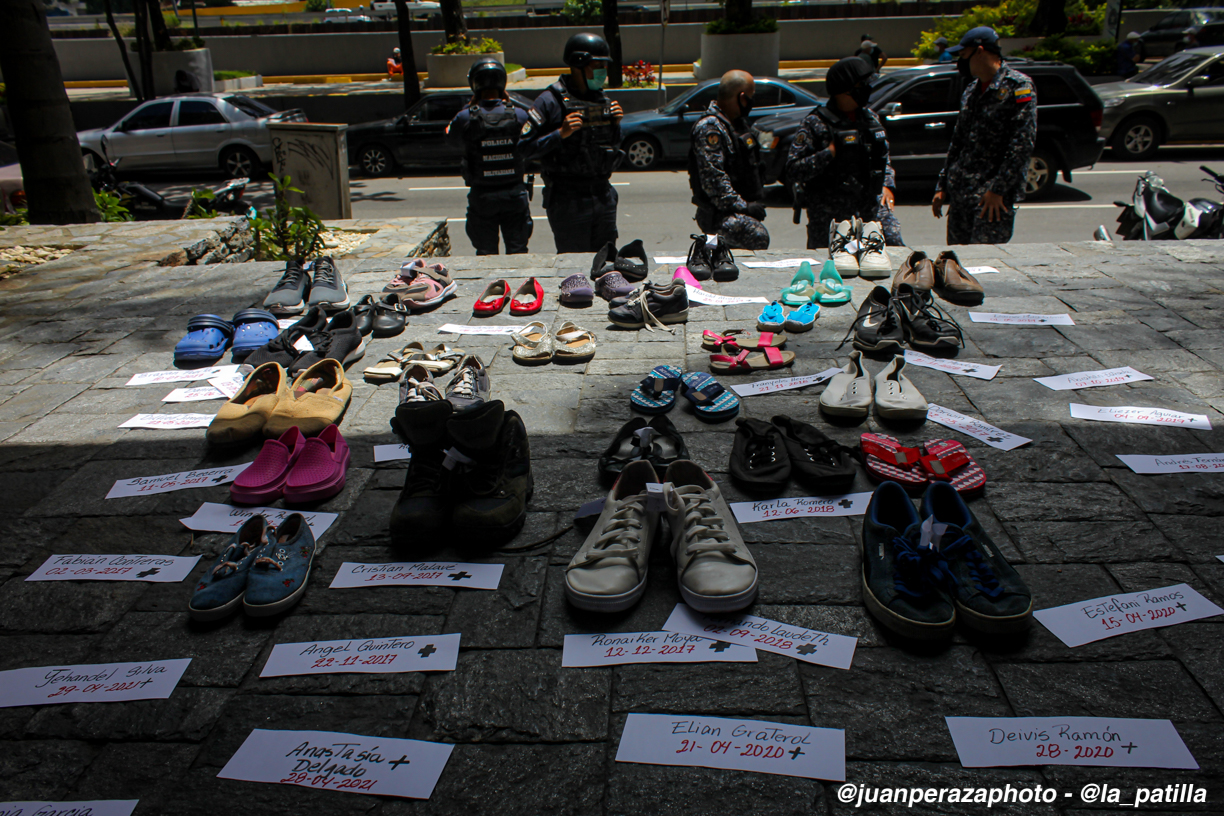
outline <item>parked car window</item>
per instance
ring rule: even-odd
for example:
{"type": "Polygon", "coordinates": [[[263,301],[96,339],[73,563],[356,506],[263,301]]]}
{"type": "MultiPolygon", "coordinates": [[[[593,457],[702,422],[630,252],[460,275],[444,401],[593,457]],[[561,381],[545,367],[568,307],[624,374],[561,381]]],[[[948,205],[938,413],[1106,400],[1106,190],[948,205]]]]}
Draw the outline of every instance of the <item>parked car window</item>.
{"type": "Polygon", "coordinates": [[[424,104],[418,109],[413,118],[417,121],[428,121],[432,122],[441,121],[449,122],[465,105],[465,99],[461,95],[440,95],[426,100],[424,104]]]}
{"type": "Polygon", "coordinates": [[[1161,29],[1184,28],[1190,24],[1190,16],[1189,12],[1176,12],[1166,16],[1159,21],[1155,27],[1157,29],[1161,29]]]}
{"type": "Polygon", "coordinates": [[[759,82],[755,84],[753,100],[754,108],[776,107],[781,104],[780,97],[780,90],[778,86],[771,83],[759,82]]]}
{"type": "Polygon", "coordinates": [[[1195,75],[1204,75],[1210,77],[1210,85],[1219,85],[1224,83],[1224,60],[1218,59],[1213,63],[1196,72],[1195,75]]]}
{"type": "Polygon", "coordinates": [[[1162,61],[1152,68],[1125,81],[1160,86],[1168,85],[1178,80],[1192,69],[1210,59],[1211,55],[1198,53],[1181,52],[1162,61]]]}
{"type": "Polygon", "coordinates": [[[233,106],[244,113],[255,118],[258,118],[275,114],[275,110],[266,105],[248,97],[235,95],[223,98],[225,102],[233,106]]]}
{"type": "Polygon", "coordinates": [[[715,98],[718,86],[716,82],[697,91],[684,105],[684,112],[695,112],[704,111],[715,98]]]}
{"type": "Polygon", "coordinates": [[[123,123],[122,130],[131,131],[169,127],[171,111],[173,106],[173,102],[160,102],[142,107],[133,112],[123,123]]]}
{"type": "Polygon", "coordinates": [[[959,110],[959,100],[952,91],[952,81],[949,76],[921,82],[902,93],[898,100],[901,104],[901,115],[947,112],[959,110]]]}
{"type": "Polygon", "coordinates": [[[1032,78],[1036,85],[1038,105],[1078,104],[1080,100],[1077,94],[1062,77],[1055,75],[1046,75],[1038,74],[1032,78]]]}
{"type": "Polygon", "coordinates": [[[904,78],[900,75],[896,74],[877,75],[877,77],[871,84],[872,90],[869,99],[869,104],[873,107],[886,95],[892,92],[898,85],[902,83],[904,78]]]}
{"type": "Polygon", "coordinates": [[[199,100],[180,101],[178,119],[178,126],[200,126],[216,124],[225,124],[227,120],[211,102],[199,100]]]}

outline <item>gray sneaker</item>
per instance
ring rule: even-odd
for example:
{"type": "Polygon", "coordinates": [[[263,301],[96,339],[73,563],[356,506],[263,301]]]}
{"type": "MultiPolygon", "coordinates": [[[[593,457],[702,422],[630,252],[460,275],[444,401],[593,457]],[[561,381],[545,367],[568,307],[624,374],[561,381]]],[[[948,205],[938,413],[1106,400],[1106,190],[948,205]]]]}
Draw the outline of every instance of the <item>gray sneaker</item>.
{"type": "Polygon", "coordinates": [[[340,310],[349,308],[350,302],[346,286],[333,260],[329,255],[315,260],[313,264],[314,277],[312,283],[308,302],[310,306],[320,305],[329,310],[340,310]]]}
{"type": "Polygon", "coordinates": [[[445,397],[452,405],[456,413],[479,406],[489,400],[491,393],[491,381],[487,370],[478,356],[471,354],[463,358],[457,367],[455,375],[445,388],[445,397]]]}
{"type": "Polygon", "coordinates": [[[299,260],[293,259],[286,262],[286,268],[282,277],[263,302],[264,307],[275,314],[300,314],[306,307],[306,297],[310,290],[310,276],[299,260]]]}

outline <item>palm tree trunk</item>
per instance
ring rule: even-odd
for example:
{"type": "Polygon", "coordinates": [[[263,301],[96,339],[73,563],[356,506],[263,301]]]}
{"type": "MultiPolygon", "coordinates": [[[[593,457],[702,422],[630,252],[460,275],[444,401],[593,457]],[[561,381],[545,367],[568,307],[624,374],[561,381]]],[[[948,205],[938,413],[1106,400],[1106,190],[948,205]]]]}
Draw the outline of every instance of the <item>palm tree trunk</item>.
{"type": "Polygon", "coordinates": [[[404,105],[405,111],[419,100],[421,96],[421,91],[419,79],[415,64],[415,57],[411,33],[411,19],[405,0],[394,0],[396,7],[398,38],[403,70],[404,105]]]}
{"type": "Polygon", "coordinates": [[[172,44],[161,9],[160,0],[146,0],[150,26],[152,34],[153,50],[160,51],[167,51],[172,50],[172,44]]]}
{"type": "Polygon", "coordinates": [[[619,88],[623,86],[623,56],[621,36],[619,25],[617,0],[602,0],[603,22],[604,36],[609,45],[611,62],[608,68],[608,87],[619,88]]]}
{"type": "Polygon", "coordinates": [[[139,61],[141,68],[141,83],[146,101],[157,97],[153,81],[152,62],[147,20],[148,14],[147,5],[141,0],[137,0],[134,5],[136,44],[137,44],[139,61]]]}
{"type": "Polygon", "coordinates": [[[443,24],[448,44],[459,42],[467,43],[468,38],[466,24],[464,19],[461,0],[440,0],[441,11],[443,24]]]}
{"type": "Polygon", "coordinates": [[[58,60],[54,50],[41,0],[4,0],[0,5],[0,68],[6,80],[8,106],[28,204],[28,217],[32,224],[94,223],[101,219],[86,172],[58,60]]]}
{"type": "Polygon", "coordinates": [[[137,100],[143,101],[144,97],[141,90],[141,86],[138,82],[132,68],[129,55],[129,48],[126,40],[122,37],[114,20],[111,0],[103,0],[106,19],[113,36],[119,48],[125,71],[137,100]]]}

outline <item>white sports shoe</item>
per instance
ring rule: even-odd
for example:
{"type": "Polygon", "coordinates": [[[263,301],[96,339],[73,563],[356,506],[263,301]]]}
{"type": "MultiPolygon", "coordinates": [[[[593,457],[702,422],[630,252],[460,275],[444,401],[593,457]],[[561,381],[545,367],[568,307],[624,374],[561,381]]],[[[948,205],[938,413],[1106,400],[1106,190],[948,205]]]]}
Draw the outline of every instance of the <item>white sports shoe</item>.
{"type": "Polygon", "coordinates": [[[885,239],[881,223],[877,221],[860,223],[858,263],[860,274],[864,279],[878,279],[890,276],[893,271],[892,263],[885,247],[885,239]]]}
{"type": "Polygon", "coordinates": [[[851,353],[850,358],[844,369],[833,377],[820,396],[819,404],[822,411],[831,415],[865,418],[868,414],[873,400],[872,380],[863,366],[861,351],[856,350],[851,353]]]}
{"type": "Polygon", "coordinates": [[[875,402],[877,415],[885,419],[908,420],[926,419],[928,410],[928,402],[908,378],[904,376],[905,358],[897,354],[885,369],[875,376],[875,402]]]}
{"type": "Polygon", "coordinates": [[[858,232],[857,227],[858,219],[852,216],[851,218],[840,222],[831,221],[829,229],[829,253],[837,271],[843,278],[857,276],[859,272],[859,263],[856,256],[858,232]]]}

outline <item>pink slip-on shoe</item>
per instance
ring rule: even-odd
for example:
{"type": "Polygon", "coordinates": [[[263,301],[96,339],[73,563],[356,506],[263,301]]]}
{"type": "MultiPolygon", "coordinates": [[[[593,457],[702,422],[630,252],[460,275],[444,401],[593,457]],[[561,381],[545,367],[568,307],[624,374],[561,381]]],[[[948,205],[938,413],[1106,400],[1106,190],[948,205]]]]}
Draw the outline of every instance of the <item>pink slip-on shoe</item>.
{"type": "Polygon", "coordinates": [[[350,456],[349,447],[335,424],[331,424],[317,436],[306,440],[304,449],[289,473],[284,488],[285,503],[302,503],[322,500],[336,495],[344,489],[350,456]]]}
{"type": "Polygon", "coordinates": [[[238,504],[254,505],[265,504],[280,498],[291,469],[303,451],[306,439],[295,425],[285,432],[277,439],[266,440],[254,462],[240,474],[230,486],[231,499],[238,504]]]}
{"type": "Polygon", "coordinates": [[[676,270],[673,276],[674,279],[680,280],[687,286],[693,287],[698,289],[702,288],[701,283],[694,277],[686,266],[679,266],[676,270]]]}

